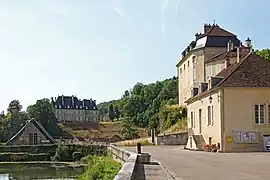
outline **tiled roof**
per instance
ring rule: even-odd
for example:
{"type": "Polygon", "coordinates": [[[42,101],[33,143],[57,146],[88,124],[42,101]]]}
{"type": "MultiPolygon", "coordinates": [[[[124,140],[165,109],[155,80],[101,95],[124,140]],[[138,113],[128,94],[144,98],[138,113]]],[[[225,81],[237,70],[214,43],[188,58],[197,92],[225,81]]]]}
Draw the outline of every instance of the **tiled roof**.
{"type": "MultiPolygon", "coordinates": [[[[237,48],[235,47],[234,49],[230,51],[226,51],[215,55],[211,57],[206,60],[206,63],[208,63],[219,60],[227,58],[230,58],[237,57],[237,48]]],[[[249,48],[242,46],[244,47],[239,47],[239,54],[240,59],[244,57],[250,50],[249,48]]]]}
{"type": "Polygon", "coordinates": [[[186,101],[187,103],[206,95],[214,91],[219,88],[224,87],[270,87],[270,62],[259,56],[254,52],[251,52],[247,54],[237,63],[231,65],[227,68],[222,70],[217,76],[222,77],[224,78],[216,85],[209,90],[197,95],[198,96],[192,97],[186,101]]]}
{"type": "Polygon", "coordinates": [[[223,29],[224,28],[221,28],[217,25],[212,25],[207,32],[206,32],[201,36],[236,36],[236,35],[228,31],[223,29]]]}
{"type": "Polygon", "coordinates": [[[57,101],[53,102],[56,109],[81,109],[92,110],[96,110],[98,109],[95,101],[91,99],[90,100],[88,99],[79,100],[77,97],[73,96],[60,96],[55,100],[57,101]]]}
{"type": "Polygon", "coordinates": [[[261,57],[257,55],[253,52],[254,53],[250,53],[245,57],[238,63],[236,64],[239,66],[232,67],[232,71],[228,67],[228,71],[231,71],[227,76],[224,80],[220,85],[220,86],[225,87],[270,87],[270,62],[261,57]]]}

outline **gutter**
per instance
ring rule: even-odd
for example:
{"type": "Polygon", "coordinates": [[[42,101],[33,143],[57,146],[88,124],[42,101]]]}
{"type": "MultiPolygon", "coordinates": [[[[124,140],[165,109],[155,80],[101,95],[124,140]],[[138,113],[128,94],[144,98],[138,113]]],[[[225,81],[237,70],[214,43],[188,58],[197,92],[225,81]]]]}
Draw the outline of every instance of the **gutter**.
{"type": "Polygon", "coordinates": [[[225,107],[224,106],[224,90],[225,89],[221,88],[220,106],[221,106],[220,110],[221,120],[221,151],[224,152],[226,140],[225,137],[225,122],[224,113],[225,115],[224,111],[225,107]]]}

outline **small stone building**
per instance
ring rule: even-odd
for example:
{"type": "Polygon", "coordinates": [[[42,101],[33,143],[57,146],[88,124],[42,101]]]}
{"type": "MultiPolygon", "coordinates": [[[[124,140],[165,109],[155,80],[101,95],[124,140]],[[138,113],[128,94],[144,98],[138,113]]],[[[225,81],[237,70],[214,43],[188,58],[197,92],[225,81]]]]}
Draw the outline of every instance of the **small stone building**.
{"type": "Polygon", "coordinates": [[[6,144],[7,145],[33,145],[50,144],[54,144],[55,142],[55,140],[53,138],[44,128],[39,122],[33,119],[30,120],[29,119],[19,132],[14,135],[6,144]]]}

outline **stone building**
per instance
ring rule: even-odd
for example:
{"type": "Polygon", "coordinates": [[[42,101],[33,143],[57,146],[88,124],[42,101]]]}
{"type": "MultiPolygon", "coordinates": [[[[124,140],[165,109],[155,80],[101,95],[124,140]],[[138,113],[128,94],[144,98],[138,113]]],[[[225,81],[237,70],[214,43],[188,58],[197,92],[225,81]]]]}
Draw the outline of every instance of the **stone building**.
{"type": "Polygon", "coordinates": [[[29,119],[19,132],[14,135],[6,144],[7,145],[31,145],[50,144],[54,144],[55,142],[55,141],[52,137],[44,128],[40,123],[33,119],[30,120],[29,119]]]}
{"type": "Polygon", "coordinates": [[[81,100],[74,96],[65,96],[61,95],[56,99],[55,97],[55,101],[52,97],[52,103],[54,107],[56,116],[59,123],[87,123],[98,122],[98,109],[96,103],[96,101],[91,99],[85,99],[81,100]]]}

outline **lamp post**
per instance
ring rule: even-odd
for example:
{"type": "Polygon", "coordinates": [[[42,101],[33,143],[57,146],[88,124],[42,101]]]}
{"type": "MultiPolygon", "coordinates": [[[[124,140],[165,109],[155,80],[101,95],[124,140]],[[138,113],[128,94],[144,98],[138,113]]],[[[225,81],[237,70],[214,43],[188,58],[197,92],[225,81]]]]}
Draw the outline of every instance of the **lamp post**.
{"type": "Polygon", "coordinates": [[[209,98],[209,103],[211,104],[213,99],[211,95],[209,98]]]}

